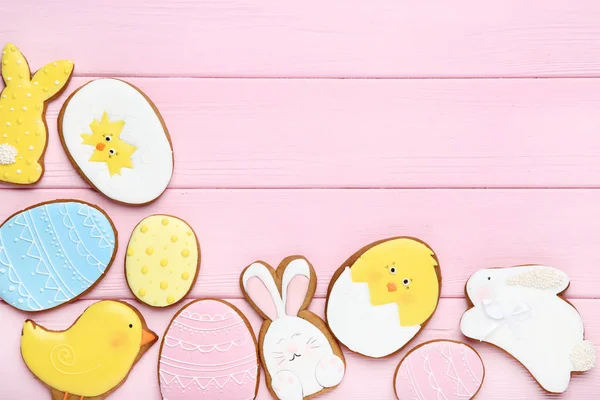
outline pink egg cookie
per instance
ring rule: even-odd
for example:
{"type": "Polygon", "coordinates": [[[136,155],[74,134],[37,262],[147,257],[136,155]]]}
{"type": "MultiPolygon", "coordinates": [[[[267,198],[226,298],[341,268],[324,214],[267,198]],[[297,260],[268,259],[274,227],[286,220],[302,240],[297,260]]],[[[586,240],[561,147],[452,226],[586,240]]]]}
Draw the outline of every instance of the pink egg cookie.
{"type": "Polygon", "coordinates": [[[163,400],[176,400],[203,399],[220,400],[243,400],[254,399],[258,389],[259,369],[256,339],[249,323],[237,308],[224,301],[213,299],[201,299],[189,303],[176,314],[164,335],[160,351],[158,371],[160,388],[163,400]]]}
{"type": "Polygon", "coordinates": [[[401,400],[466,400],[474,398],[481,386],[485,375],[484,366],[479,354],[471,347],[463,343],[443,340],[437,340],[424,343],[412,349],[400,363],[395,375],[395,388],[396,396],[401,400]]]}

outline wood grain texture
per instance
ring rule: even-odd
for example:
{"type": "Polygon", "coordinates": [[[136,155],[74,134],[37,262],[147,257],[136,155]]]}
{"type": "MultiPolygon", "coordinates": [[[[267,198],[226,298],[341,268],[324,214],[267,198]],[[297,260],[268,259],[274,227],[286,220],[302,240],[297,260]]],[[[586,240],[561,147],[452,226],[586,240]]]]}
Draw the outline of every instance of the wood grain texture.
{"type": "MultiPolygon", "coordinates": [[[[565,294],[582,313],[588,339],[600,345],[600,256],[598,252],[600,205],[600,2],[592,0],[420,1],[374,0],[280,2],[273,0],[145,0],[80,2],[73,1],[1,0],[0,39],[18,44],[34,71],[49,61],[67,58],[75,60],[75,76],[64,94],[48,108],[49,144],[45,159],[46,175],[36,189],[0,186],[0,222],[17,210],[48,199],[79,198],[102,206],[119,229],[120,252],[109,274],[85,299],[32,318],[50,328],[65,328],[97,298],[132,299],[123,276],[123,258],[131,231],[142,218],[155,213],[172,213],[188,221],[197,232],[202,251],[202,266],[190,298],[213,296],[229,299],[247,315],[257,332],[261,321],[242,298],[238,283],[240,270],[258,258],[275,265],[290,254],[303,254],[314,264],[319,284],[311,309],[321,315],[329,277],[352,252],[372,241],[394,235],[414,235],[428,242],[440,257],[443,279],[442,301],[433,319],[409,347],[431,339],[463,339],[458,330],[459,319],[466,307],[463,290],[466,279],[479,268],[539,262],[560,268],[570,274],[571,286],[565,294]],[[57,137],[56,118],[66,96],[91,79],[103,76],[122,77],[143,90],[157,105],[173,138],[176,166],[170,189],[155,203],[142,209],[118,205],[93,192],[71,167],[57,137]]],[[[49,393],[27,370],[19,354],[20,334],[25,315],[0,302],[0,400],[49,399],[49,393]]],[[[519,363],[489,345],[473,343],[486,364],[486,377],[478,400],[556,399],[544,393],[519,363]]],[[[393,399],[392,376],[405,351],[383,361],[364,359],[346,351],[348,374],[339,389],[318,398],[355,400],[393,399]]],[[[155,345],[135,368],[127,383],[108,399],[160,399],[156,370],[159,345],[155,345]]],[[[600,387],[599,369],[572,378],[571,387],[560,399],[577,400],[596,398],[600,387]]],[[[152,328],[161,335],[177,309],[157,310],[135,302],[152,328]]],[[[270,398],[262,380],[258,400],[270,398]]]]}
{"type": "MultiPolygon", "coordinates": [[[[128,80],[147,93],[157,105],[169,129],[175,150],[175,169],[171,188],[390,187],[598,187],[600,183],[600,79],[488,80],[275,80],[221,79],[134,79],[128,80]]],[[[50,104],[47,117],[50,135],[46,160],[47,172],[38,187],[84,188],[88,186],[77,174],[65,155],[57,135],[56,122],[59,109],[68,95],[91,78],[74,78],[63,96],[50,104]]]]}
{"type": "Polygon", "coordinates": [[[35,0],[21,0],[13,6],[5,0],[0,35],[5,40],[16,41],[35,66],[56,57],[69,57],[76,60],[78,74],[229,77],[397,77],[599,76],[600,71],[600,25],[600,4],[594,0],[519,1],[513,0],[492,3],[463,0],[451,2],[436,0],[426,2],[385,0],[365,2],[358,0],[326,2],[311,0],[296,3],[271,0],[233,0],[224,2],[207,0],[186,0],[174,1],[144,0],[92,2],[84,7],[74,0],[58,0],[45,7],[35,0]]]}
{"type": "MultiPolygon", "coordinates": [[[[545,393],[519,363],[492,346],[481,343],[469,342],[480,354],[486,367],[486,375],[479,397],[486,400],[552,399],[557,397],[545,393]]],[[[323,395],[318,399],[345,399],[354,400],[394,398],[392,382],[395,369],[408,350],[404,350],[395,356],[380,360],[366,359],[344,349],[348,373],[341,385],[331,393],[323,395]]],[[[3,339],[0,343],[0,354],[13,363],[0,362],[0,376],[20,376],[20,380],[12,379],[4,381],[0,393],[0,400],[13,400],[17,398],[38,399],[47,398],[47,389],[33,378],[20,358],[19,344],[21,328],[26,316],[4,304],[0,304],[0,314],[3,318],[3,339]]],[[[124,400],[141,397],[146,400],[160,400],[157,375],[157,365],[159,345],[154,345],[134,368],[127,382],[111,396],[110,400],[124,400]]],[[[460,333],[458,326],[459,320],[467,305],[465,299],[443,299],[430,322],[409,347],[428,340],[436,339],[467,340],[460,333]]],[[[94,301],[79,301],[62,309],[33,316],[33,320],[49,329],[65,329],[94,301]]],[[[588,399],[600,389],[600,368],[572,377],[570,389],[559,398],[573,400],[588,399]]],[[[600,344],[600,300],[579,299],[572,302],[581,314],[586,325],[586,338],[600,344]]],[[[144,315],[148,326],[162,338],[175,310],[157,310],[135,304],[144,315]]],[[[262,320],[243,299],[228,299],[247,316],[256,332],[260,329],[262,320]]],[[[324,299],[314,299],[309,309],[322,316],[325,303],[324,299]]],[[[266,388],[263,374],[257,400],[266,400],[271,398],[266,388]]]]}
{"type": "MultiPolygon", "coordinates": [[[[190,293],[189,297],[240,297],[239,276],[244,267],[259,259],[276,266],[286,256],[297,254],[307,256],[318,273],[317,296],[324,296],[331,276],[344,260],[364,245],[383,238],[400,235],[415,236],[427,242],[436,252],[440,261],[443,281],[441,294],[446,297],[463,297],[465,281],[475,271],[482,268],[530,263],[546,264],[562,269],[570,275],[571,283],[567,297],[598,297],[600,255],[597,250],[598,224],[592,222],[600,220],[600,190],[457,190],[453,189],[419,190],[169,190],[151,207],[134,208],[112,203],[91,190],[27,190],[27,206],[47,200],[61,198],[75,198],[99,205],[112,218],[119,233],[119,248],[115,264],[106,276],[85,298],[133,298],[124,279],[123,262],[129,237],[135,225],[149,214],[164,213],[173,214],[189,223],[197,234],[202,254],[202,261],[197,282],[190,293]]],[[[6,190],[1,193],[4,205],[0,210],[0,220],[23,208],[25,199],[22,190],[6,190]]]]}

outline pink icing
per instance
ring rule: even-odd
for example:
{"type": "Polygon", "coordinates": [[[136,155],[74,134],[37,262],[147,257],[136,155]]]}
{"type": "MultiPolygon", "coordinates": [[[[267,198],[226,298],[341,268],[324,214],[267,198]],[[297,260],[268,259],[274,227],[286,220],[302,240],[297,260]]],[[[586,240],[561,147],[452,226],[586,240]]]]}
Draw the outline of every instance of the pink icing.
{"type": "Polygon", "coordinates": [[[309,287],[310,281],[308,277],[301,275],[297,275],[292,279],[288,285],[287,289],[286,310],[286,314],[290,316],[296,316],[298,313],[304,301],[309,287]]]}
{"type": "Polygon", "coordinates": [[[484,372],[483,364],[477,353],[467,345],[448,341],[432,341],[410,352],[402,361],[398,370],[395,383],[396,393],[400,400],[437,400],[441,399],[454,400],[469,400],[476,394],[482,383],[484,372]]]}
{"type": "Polygon", "coordinates": [[[257,379],[258,364],[256,348],[253,338],[242,316],[226,304],[213,300],[199,300],[188,305],[181,309],[166,332],[159,360],[159,379],[163,400],[215,399],[213,400],[245,400],[254,399],[257,379]]]}

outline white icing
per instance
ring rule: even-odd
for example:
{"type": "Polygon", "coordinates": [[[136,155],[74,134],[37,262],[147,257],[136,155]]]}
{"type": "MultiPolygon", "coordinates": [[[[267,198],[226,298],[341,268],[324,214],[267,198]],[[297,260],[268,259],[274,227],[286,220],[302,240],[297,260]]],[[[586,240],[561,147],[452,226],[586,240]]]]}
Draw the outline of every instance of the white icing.
{"type": "Polygon", "coordinates": [[[335,282],[329,295],[326,312],[328,325],[338,340],[348,347],[352,351],[372,357],[383,357],[393,353],[400,349],[419,332],[421,325],[401,327],[400,323],[397,304],[393,303],[375,306],[371,304],[367,283],[357,283],[352,281],[350,269],[347,267],[335,282]]]}
{"type": "Polygon", "coordinates": [[[562,393],[568,388],[571,372],[577,370],[571,361],[574,353],[579,360],[586,359],[585,364],[590,365],[588,352],[580,347],[584,341],[584,329],[582,319],[576,309],[556,295],[568,285],[568,277],[562,272],[552,268],[543,266],[523,266],[509,268],[481,270],[475,273],[467,283],[467,294],[474,306],[463,315],[460,326],[462,333],[468,337],[494,344],[513,356],[527,368],[545,390],[555,393],[562,393]],[[537,272],[541,269],[547,269],[547,272],[537,272]]]}
{"type": "Polygon", "coordinates": [[[242,278],[242,284],[246,290],[248,281],[251,277],[256,277],[261,280],[269,292],[277,310],[277,315],[281,316],[285,315],[285,308],[280,296],[279,291],[270,272],[265,265],[259,262],[255,262],[244,271],[242,278]]]}
{"type": "Polygon", "coordinates": [[[509,285],[516,285],[541,289],[556,289],[555,293],[558,293],[566,288],[569,281],[566,277],[565,274],[551,267],[535,267],[537,268],[532,268],[509,278],[505,281],[509,285]]]}
{"type": "Polygon", "coordinates": [[[0,165],[8,165],[16,163],[16,157],[18,153],[17,149],[13,146],[5,143],[6,144],[0,144],[0,165]]]}
{"type": "Polygon", "coordinates": [[[318,382],[316,373],[318,364],[322,357],[334,354],[324,334],[318,328],[307,321],[298,317],[285,316],[276,320],[270,325],[265,336],[262,350],[265,356],[265,366],[271,376],[274,376],[282,370],[287,370],[292,372],[302,382],[303,396],[305,397],[318,392],[324,388],[318,382]],[[304,352],[299,350],[301,357],[291,362],[284,362],[279,364],[282,359],[276,357],[280,352],[288,360],[294,356],[285,349],[291,340],[298,343],[299,347],[310,338],[316,339],[319,347],[315,349],[314,354],[310,357],[304,352]],[[291,336],[300,333],[300,335],[293,338],[291,336]]]}
{"type": "Polygon", "coordinates": [[[82,172],[98,190],[113,200],[130,204],[144,204],[158,198],[166,188],[172,176],[173,170],[173,153],[165,131],[157,114],[146,98],[132,86],[122,81],[114,79],[97,79],[79,89],[65,106],[61,127],[65,145],[71,156],[82,172]],[[106,163],[100,162],[88,162],[94,150],[93,146],[83,144],[81,134],[91,133],[90,124],[94,119],[100,120],[105,110],[111,121],[124,120],[125,124],[121,134],[121,139],[137,148],[131,158],[134,168],[123,168],[120,175],[110,176],[106,163]]]}
{"type": "MultiPolygon", "coordinates": [[[[255,276],[262,281],[271,297],[277,309],[277,316],[271,323],[265,334],[260,350],[264,357],[264,365],[269,374],[273,379],[272,386],[280,398],[302,398],[320,392],[327,384],[329,388],[340,383],[343,378],[345,370],[343,363],[334,353],[328,340],[321,330],[306,320],[295,315],[291,316],[285,313],[285,301],[292,296],[288,292],[288,287],[293,278],[299,275],[307,277],[310,283],[311,276],[309,263],[304,259],[298,258],[292,260],[285,267],[282,277],[283,300],[272,275],[266,266],[259,262],[254,263],[245,270],[242,276],[242,286],[247,294],[248,281],[255,276]],[[319,364],[324,357],[328,359],[337,358],[334,362],[319,364]],[[284,375],[295,379],[283,379],[278,383],[279,377],[284,375]],[[321,385],[319,378],[323,381],[321,385]]],[[[302,293],[296,293],[294,298],[306,297],[306,290],[302,293]]],[[[255,304],[259,303],[250,296],[255,304]]],[[[262,295],[257,292],[256,296],[262,295]]]]}

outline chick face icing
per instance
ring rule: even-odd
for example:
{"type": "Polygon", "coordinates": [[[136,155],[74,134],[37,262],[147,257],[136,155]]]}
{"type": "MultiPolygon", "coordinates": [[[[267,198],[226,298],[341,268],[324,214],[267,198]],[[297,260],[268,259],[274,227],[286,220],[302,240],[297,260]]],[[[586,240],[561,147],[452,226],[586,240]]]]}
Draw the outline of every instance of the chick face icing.
{"type": "Polygon", "coordinates": [[[438,264],[431,249],[421,242],[405,238],[400,238],[381,243],[365,251],[350,268],[352,281],[367,283],[369,291],[371,304],[375,306],[393,303],[397,303],[401,326],[410,326],[422,323],[430,317],[437,305],[439,294],[439,284],[437,270],[438,264]]]}
{"type": "Polygon", "coordinates": [[[398,237],[377,242],[363,248],[349,258],[334,276],[334,281],[330,286],[326,311],[328,322],[335,336],[352,351],[372,357],[384,357],[399,350],[421,330],[423,324],[432,316],[438,304],[440,289],[440,272],[436,255],[429,246],[417,239],[406,237],[398,237]]]}

